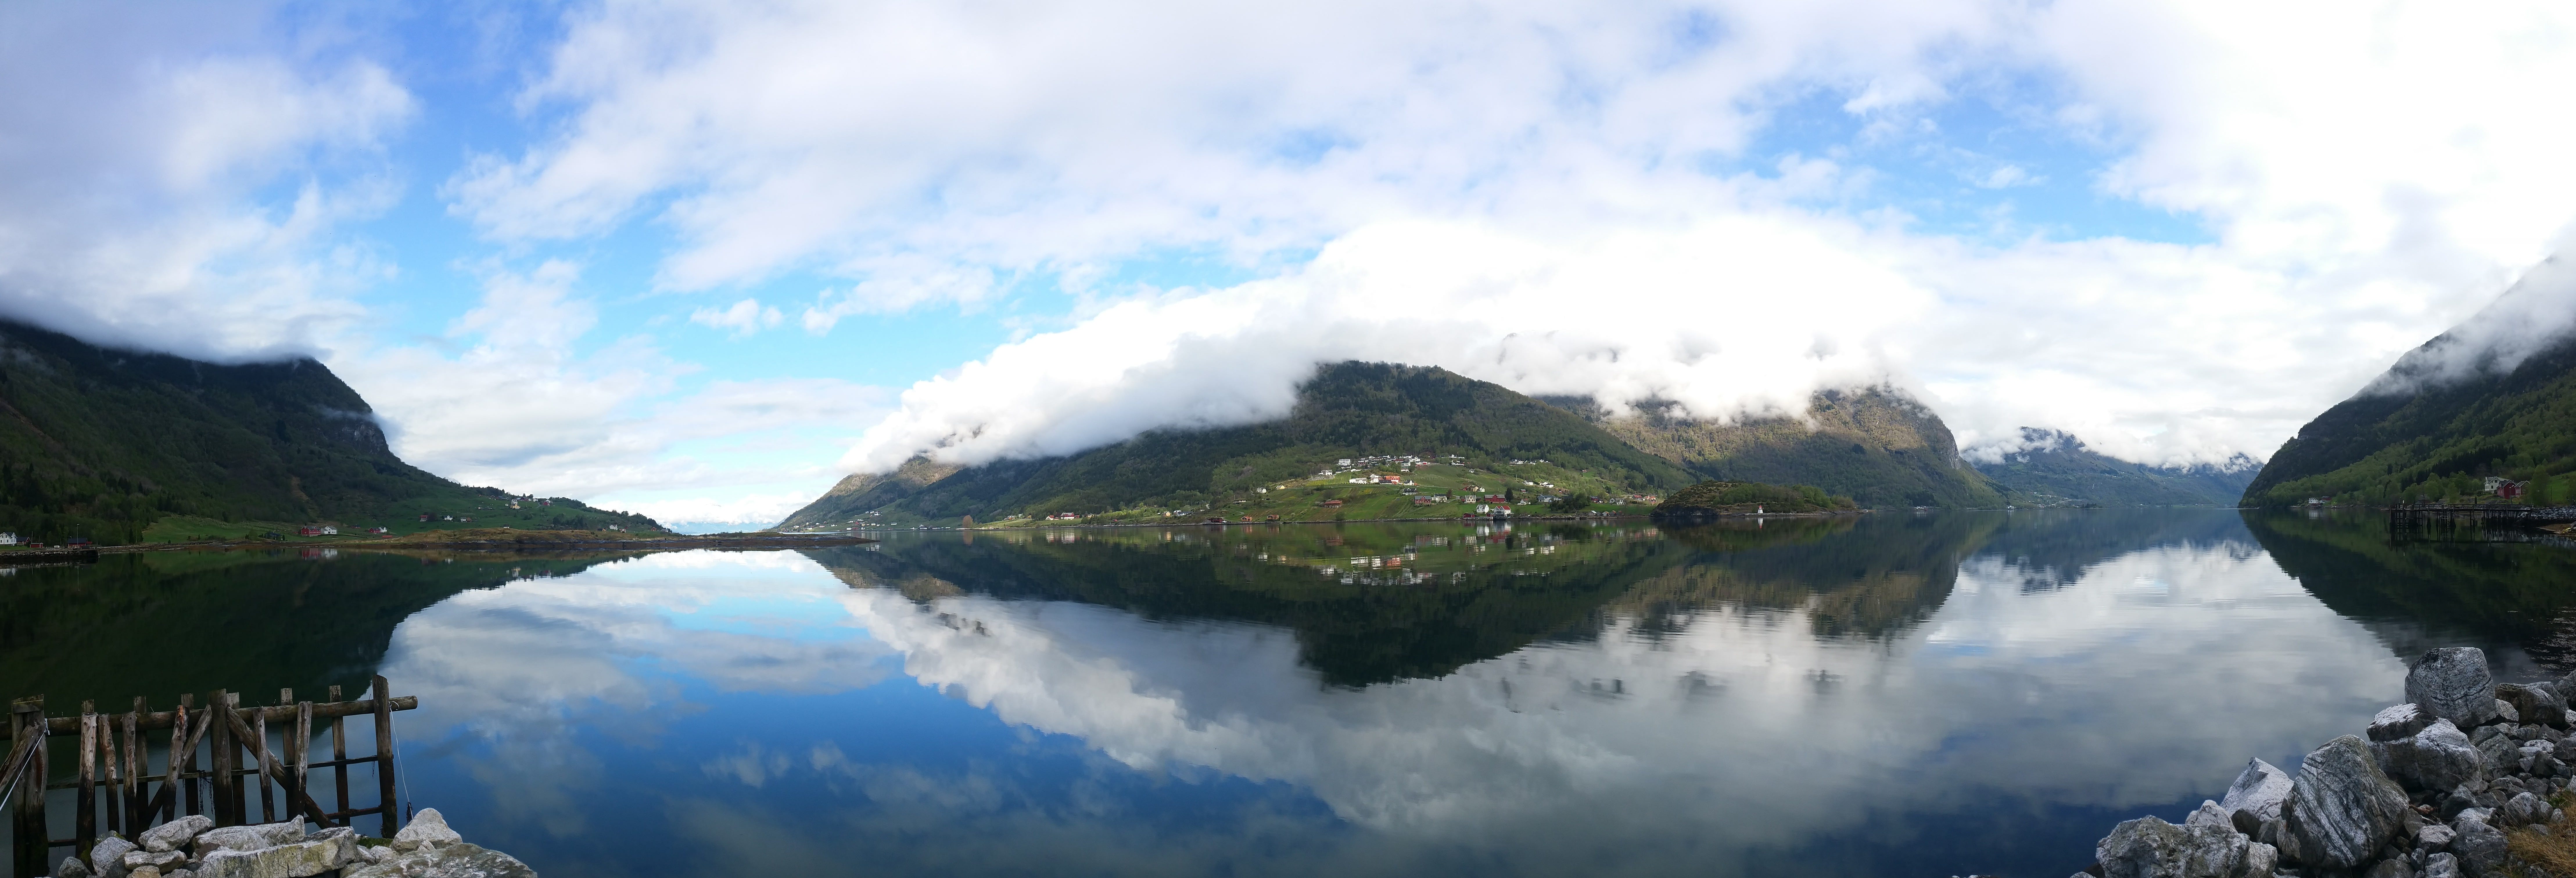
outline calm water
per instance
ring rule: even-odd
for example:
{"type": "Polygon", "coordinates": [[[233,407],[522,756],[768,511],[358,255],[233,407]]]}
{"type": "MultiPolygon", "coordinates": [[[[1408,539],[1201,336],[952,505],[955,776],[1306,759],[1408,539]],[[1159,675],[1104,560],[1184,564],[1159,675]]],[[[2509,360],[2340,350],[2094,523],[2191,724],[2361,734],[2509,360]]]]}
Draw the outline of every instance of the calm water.
{"type": "Polygon", "coordinates": [[[864,549],[574,557],[260,553],[154,555],[0,577],[0,697],[43,692],[58,714],[81,700],[294,687],[307,696],[381,672],[425,707],[400,716],[408,789],[475,840],[516,854],[549,876],[817,874],[1092,875],[2064,875],[2091,862],[2091,844],[2117,820],[2152,812],[2177,820],[2255,755],[2285,764],[2397,698],[2405,657],[2439,645],[2480,645],[2513,680],[2564,669],[2563,620],[2576,615],[2576,548],[2547,545],[2389,546],[2375,520],[2162,510],[1883,516],[1693,528],[1388,526],[1076,531],[973,537],[899,534],[864,549]]]}

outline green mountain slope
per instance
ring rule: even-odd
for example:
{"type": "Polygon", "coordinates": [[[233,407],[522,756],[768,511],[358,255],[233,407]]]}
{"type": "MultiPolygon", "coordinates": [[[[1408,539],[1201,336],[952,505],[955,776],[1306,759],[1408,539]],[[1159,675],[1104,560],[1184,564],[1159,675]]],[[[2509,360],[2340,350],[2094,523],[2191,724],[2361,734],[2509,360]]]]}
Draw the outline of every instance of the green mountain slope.
{"type": "Polygon", "coordinates": [[[1557,400],[1558,404],[1585,415],[1607,431],[1652,454],[1713,480],[1813,485],[1871,507],[1999,507],[2004,501],[1977,471],[1961,460],[1953,436],[1934,412],[1893,390],[1875,388],[1856,391],[1822,391],[1812,398],[1806,421],[1785,417],[1718,423],[1674,417],[1672,406],[1644,406],[1634,415],[1612,418],[1589,399],[1557,400]]]}
{"type": "Polygon", "coordinates": [[[2576,471],[2576,337],[2564,336],[2534,347],[2527,356],[2511,360],[2475,350],[2463,332],[2515,303],[2511,293],[2495,307],[2406,355],[2373,384],[2309,422],[2270,459],[2242,496],[2248,505],[2283,506],[2330,495],[2339,503],[2379,504],[2424,499],[2464,498],[2479,495],[2485,475],[2536,481],[2533,500],[2555,503],[2569,500],[2568,472],[2576,471]]]}
{"type": "MultiPolygon", "coordinates": [[[[852,476],[780,524],[781,530],[836,526],[873,510],[892,523],[968,517],[990,522],[1009,515],[1206,506],[1249,496],[1268,485],[1305,478],[1341,459],[1377,455],[1461,456],[1466,468],[1489,474],[1526,460],[1577,492],[1655,491],[1686,486],[1695,480],[1679,468],[1629,445],[1578,416],[1493,384],[1468,379],[1437,368],[1351,362],[1325,366],[1301,388],[1292,414],[1275,422],[1214,430],[1158,431],[1078,454],[1035,460],[1003,461],[962,469],[916,460],[890,474],[852,476]]],[[[1498,493],[1505,483],[1498,477],[1487,480],[1498,493]]]]}
{"type": "Polygon", "coordinates": [[[2012,503],[2022,506],[2090,505],[2100,506],[2235,505],[2257,470],[2255,463],[2241,455],[2227,464],[2180,467],[2157,467],[2123,461],[2090,450],[2080,439],[2060,431],[2023,427],[2023,449],[2004,455],[1997,462],[1974,465],[2012,503]]]}
{"type": "Polygon", "coordinates": [[[312,359],[231,365],[100,348],[58,333],[0,320],[0,529],[49,543],[82,536],[107,544],[137,542],[154,522],[175,516],[221,522],[384,524],[410,530],[454,524],[417,522],[418,514],[474,514],[481,526],[568,527],[596,526],[655,527],[649,518],[590,510],[568,501],[509,511],[505,491],[461,486],[408,465],[392,453],[365,400],[312,359]]]}

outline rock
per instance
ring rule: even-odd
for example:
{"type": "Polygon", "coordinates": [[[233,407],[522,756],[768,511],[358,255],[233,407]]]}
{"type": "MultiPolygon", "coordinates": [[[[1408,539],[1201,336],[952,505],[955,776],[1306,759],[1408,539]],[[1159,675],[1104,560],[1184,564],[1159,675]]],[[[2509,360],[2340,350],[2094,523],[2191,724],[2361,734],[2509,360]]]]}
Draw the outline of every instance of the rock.
{"type": "Polygon", "coordinates": [[[2410,667],[2405,682],[2405,698],[2438,717],[2451,720],[2456,727],[2469,728],[2483,724],[2496,717],[2493,682],[2482,650],[2469,647],[2432,649],[2410,667]]]}
{"type": "Polygon", "coordinates": [[[2506,827],[2547,823],[2552,809],[2531,792],[2522,792],[2508,800],[2498,815],[2506,827]]]}
{"type": "Polygon", "coordinates": [[[536,878],[536,873],[523,863],[506,854],[461,842],[425,846],[377,864],[353,868],[343,873],[343,878],[536,878]]]}
{"type": "Polygon", "coordinates": [[[434,808],[425,808],[416,813],[409,824],[404,826],[393,839],[394,847],[399,851],[410,851],[423,846],[433,846],[462,842],[461,836],[449,827],[440,813],[434,808]]]}
{"type": "Polygon", "coordinates": [[[2516,684],[2504,684],[2496,687],[2496,697],[2510,704],[2520,716],[2522,722],[2540,724],[2551,727],[2564,728],[2568,727],[2567,704],[2553,688],[2516,684]]]}
{"type": "Polygon", "coordinates": [[[2277,849],[2272,845],[2259,842],[2248,843],[2241,874],[2247,878],[2267,878],[2275,873],[2279,865],[2277,849]]]}
{"type": "Polygon", "coordinates": [[[358,857],[368,863],[379,863],[393,858],[397,853],[388,846],[360,846],[357,851],[358,857]]]}
{"type": "Polygon", "coordinates": [[[2365,874],[2365,878],[2415,878],[2415,872],[2404,859],[2387,859],[2380,862],[2370,868],[2365,874]]]}
{"type": "Polygon", "coordinates": [[[2106,878],[2235,878],[2243,873],[2250,841],[2227,825],[2207,822],[2177,826],[2151,816],[2121,823],[2097,845],[2096,852],[2106,878]]]}
{"type": "Polygon", "coordinates": [[[196,852],[202,856],[221,850],[252,851],[302,841],[306,833],[302,817],[298,816],[289,822],[216,828],[199,834],[195,839],[196,852]]]}
{"type": "Polygon", "coordinates": [[[340,835],[311,841],[303,841],[246,851],[225,849],[206,855],[198,872],[205,878],[305,878],[334,871],[356,860],[355,835],[340,835]]]}
{"type": "Polygon", "coordinates": [[[124,855],[139,849],[132,843],[112,833],[94,842],[88,864],[94,874],[105,876],[122,875],[125,871],[122,861],[124,855]]]}
{"type": "Polygon", "coordinates": [[[156,852],[141,850],[126,853],[122,859],[123,865],[130,871],[148,866],[153,867],[156,871],[172,869],[187,860],[186,854],[175,851],[156,852]]]}
{"type": "Polygon", "coordinates": [[[67,857],[58,864],[53,873],[54,878],[93,878],[94,874],[87,864],[83,863],[77,857],[67,857]]]}
{"type": "Polygon", "coordinates": [[[2293,781],[2285,772],[2259,759],[2251,759],[2218,803],[2220,807],[2231,812],[2251,813],[2257,823],[2279,819],[2282,803],[2290,793],[2293,781]]]}
{"type": "Polygon", "coordinates": [[[163,878],[162,872],[155,866],[146,865],[128,873],[128,878],[163,878]]]}
{"type": "Polygon", "coordinates": [[[2517,724],[2522,722],[2521,716],[2512,704],[2501,699],[2494,699],[2494,713],[2497,721],[2509,724],[2517,724]]]}
{"type": "Polygon", "coordinates": [[[2427,792],[2449,790],[2482,776],[2487,759],[2449,720],[2435,719],[2410,736],[2371,744],[2374,755],[2380,758],[2384,772],[2410,792],[2427,792]]]}
{"type": "Polygon", "coordinates": [[[2203,804],[2191,814],[2187,816],[2183,826],[2190,827],[2208,825],[2228,828],[2234,831],[2232,814],[2213,801],[2205,800],[2203,804]]]}
{"type": "Polygon", "coordinates": [[[2462,878],[2456,859],[2451,853],[2436,853],[2428,856],[2420,878],[2462,878]]]}
{"type": "Polygon", "coordinates": [[[2367,729],[2366,737],[2372,742],[2385,742],[2410,738],[2439,718],[2417,704],[2407,703],[2385,708],[2374,715],[2367,729]]]}
{"type": "Polygon", "coordinates": [[[2377,851],[2396,837],[2408,808],[2405,792],[2382,772],[2362,738],[2347,735],[2336,739],[2307,754],[2283,809],[2282,856],[2298,864],[2347,871],[2367,864],[2377,851]]]}
{"type": "Polygon", "coordinates": [[[188,815],[146,830],[137,838],[144,850],[153,852],[172,851],[177,850],[201,833],[213,828],[214,822],[211,818],[203,815],[188,815]]]}
{"type": "Polygon", "coordinates": [[[2416,834],[2415,850],[2433,852],[2442,850],[2448,846],[2457,835],[2449,825],[2437,823],[2426,823],[2416,834]]]}
{"type": "Polygon", "coordinates": [[[2473,745],[2480,751],[2483,764],[2489,773],[2499,776],[2513,774],[2518,770],[2519,752],[2516,742],[2507,735],[2499,734],[2488,736],[2473,745]]]}
{"type": "Polygon", "coordinates": [[[2504,878],[2507,853],[2507,839],[2500,830],[2487,824],[2484,819],[2472,819],[2472,815],[2483,818],[2479,808],[2466,812],[2452,824],[2457,835],[2451,845],[2451,851],[2460,861],[2461,871],[2471,878],[2504,878]]]}

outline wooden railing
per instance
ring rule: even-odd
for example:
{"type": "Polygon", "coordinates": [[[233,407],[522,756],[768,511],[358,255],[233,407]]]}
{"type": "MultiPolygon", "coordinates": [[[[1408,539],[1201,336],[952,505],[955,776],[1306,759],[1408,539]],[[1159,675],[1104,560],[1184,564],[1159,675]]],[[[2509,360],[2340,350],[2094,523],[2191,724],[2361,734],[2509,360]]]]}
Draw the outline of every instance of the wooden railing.
{"type": "Polygon", "coordinates": [[[186,814],[210,816],[218,827],[302,817],[311,823],[346,826],[355,817],[380,814],[382,835],[389,838],[399,830],[392,712],[417,708],[416,697],[392,697],[385,677],[376,676],[369,700],[341,701],[341,687],[331,686],[327,702],[296,701],[291,690],[281,690],[276,706],[240,707],[238,694],[217,690],[206,708],[196,707],[193,695],[182,695],[175,710],[152,712],[140,696],[126,714],[101,714],[87,701],[76,716],[45,717],[42,696],[20,698],[10,706],[8,755],[0,760],[0,805],[11,809],[12,872],[22,878],[49,874],[52,849],[67,847],[83,857],[98,837],[102,825],[131,839],[150,827],[186,814]],[[72,837],[51,838],[46,792],[75,789],[72,837]],[[367,808],[350,808],[349,765],[374,764],[378,804],[367,808]],[[349,757],[346,717],[373,717],[375,755],[349,757]],[[308,792],[308,774],[315,769],[331,769],[337,810],[326,810],[308,792]],[[74,745],[77,777],[59,782],[50,780],[50,749],[74,745]],[[310,753],[316,721],[326,723],[331,740],[331,759],[315,762],[310,753]],[[167,758],[160,774],[151,773],[152,743],[143,733],[168,731],[167,758]],[[250,819],[249,792],[258,791],[259,820],[250,819]],[[271,747],[270,724],[278,724],[281,747],[271,747]],[[199,768],[202,748],[208,766],[199,768]]]}

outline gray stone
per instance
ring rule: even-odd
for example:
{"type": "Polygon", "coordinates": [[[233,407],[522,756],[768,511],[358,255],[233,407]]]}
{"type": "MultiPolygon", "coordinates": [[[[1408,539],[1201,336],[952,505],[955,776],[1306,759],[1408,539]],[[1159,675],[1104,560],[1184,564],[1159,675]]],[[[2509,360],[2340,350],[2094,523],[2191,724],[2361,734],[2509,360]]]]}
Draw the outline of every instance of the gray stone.
{"type": "Polygon", "coordinates": [[[2277,849],[2272,845],[2258,842],[2248,844],[2241,874],[2247,878],[2269,878],[2279,866],[2277,849]]]}
{"type": "Polygon", "coordinates": [[[2189,827],[2206,825],[2230,828],[2233,832],[2233,821],[2231,813],[2224,809],[2214,801],[2204,800],[2203,804],[2187,817],[2182,826],[2189,827]]]}
{"type": "Polygon", "coordinates": [[[2520,684],[2504,684],[2495,688],[2497,697],[2513,706],[2524,722],[2560,728],[2568,727],[2567,704],[2554,689],[2520,684]]]}
{"type": "Polygon", "coordinates": [[[146,865],[128,872],[128,878],[163,878],[163,874],[157,866],[146,865]]]}
{"type": "Polygon", "coordinates": [[[2410,738],[2439,718],[2417,704],[2407,703],[2384,708],[2374,715],[2367,729],[2366,736],[2372,742],[2386,742],[2410,738]]]}
{"type": "Polygon", "coordinates": [[[2259,759],[2251,759],[2220,800],[2220,807],[2229,811],[2251,813],[2257,822],[2279,819],[2282,802],[2289,796],[2293,781],[2285,772],[2259,759]]]}
{"type": "Polygon", "coordinates": [[[2417,832],[2415,846],[2417,850],[2430,852],[2444,850],[2457,835],[2449,825],[2437,823],[2427,823],[2417,832]]]}
{"type": "Polygon", "coordinates": [[[2495,734],[2473,744],[2481,754],[2481,759],[2489,773],[2496,775],[2510,775],[2518,770],[2520,752],[2516,742],[2506,734],[2495,734]]]}
{"type": "Polygon", "coordinates": [[[2176,826],[2151,815],[2119,824],[2110,835],[2097,844],[2096,853],[2106,878],[2235,878],[2243,874],[2250,841],[2230,826],[2206,822],[2176,826]]]}
{"type": "Polygon", "coordinates": [[[381,863],[354,868],[343,872],[343,878],[536,878],[536,873],[523,863],[508,855],[463,842],[456,842],[422,847],[381,863]]]}
{"type": "Polygon", "coordinates": [[[2425,792],[2449,790],[2483,776],[2487,758],[2449,720],[2435,719],[2409,737],[2371,744],[2374,754],[2380,759],[2385,772],[2408,791],[2425,792]]]}
{"type": "Polygon", "coordinates": [[[94,878],[94,874],[87,864],[83,863],[77,857],[67,857],[58,864],[53,872],[54,878],[94,878]]]}
{"type": "Polygon", "coordinates": [[[2405,695],[2408,701],[2417,704],[2438,717],[2451,720],[2458,727],[2471,728],[2495,718],[2494,684],[2481,649],[2470,647],[2432,649],[2410,667],[2405,682],[2405,695]]]}
{"type": "Polygon", "coordinates": [[[2408,806],[2405,792],[2381,771],[2363,739],[2348,735],[2337,738],[2306,755],[2285,806],[2281,850],[2285,858],[2302,865],[2349,871],[2367,864],[2380,848],[2393,841],[2402,827],[2408,806]]]}
{"type": "Polygon", "coordinates": [[[2522,722],[2521,716],[2512,704],[2501,699],[2494,699],[2494,713],[2497,721],[2507,724],[2517,724],[2522,722]]]}
{"type": "Polygon", "coordinates": [[[302,817],[298,816],[290,821],[277,823],[216,828],[199,834],[195,841],[196,852],[202,856],[221,850],[252,851],[302,841],[306,833],[302,817]]]}
{"type": "Polygon", "coordinates": [[[2521,826],[2548,822],[2549,807],[2536,796],[2527,791],[2513,796],[2504,806],[2498,815],[2505,827],[2521,826]]]}
{"type": "Polygon", "coordinates": [[[305,878],[334,871],[356,860],[354,836],[344,835],[320,840],[304,841],[247,851],[226,849],[206,855],[197,871],[207,878],[305,878]]]}
{"type": "Polygon", "coordinates": [[[410,851],[423,846],[434,846],[462,842],[461,836],[448,826],[440,813],[434,808],[423,808],[413,816],[411,822],[400,830],[393,840],[395,848],[399,851],[410,851]]]}
{"type": "Polygon", "coordinates": [[[213,828],[214,822],[211,818],[203,815],[188,815],[146,830],[137,838],[144,850],[155,852],[179,850],[199,834],[213,828]]]}
{"type": "Polygon", "coordinates": [[[94,842],[91,852],[89,864],[93,873],[105,876],[121,876],[125,870],[122,861],[124,855],[139,849],[132,843],[112,833],[94,842]]]}
{"type": "Polygon", "coordinates": [[[2389,859],[2380,861],[2365,873],[2365,878],[2415,878],[2415,872],[2404,859],[2389,859]]]}
{"type": "Polygon", "coordinates": [[[2483,816],[2477,808],[2463,815],[2452,824],[2457,835],[2451,845],[2451,851],[2460,861],[2461,870],[2471,878],[2500,878],[2504,875],[2507,856],[2507,841],[2503,833],[2482,819],[2472,819],[2472,815],[2483,816]]]}
{"type": "Polygon", "coordinates": [[[2462,878],[2456,858],[2450,853],[2436,853],[2427,857],[2424,868],[2419,878],[2462,878]]]}
{"type": "Polygon", "coordinates": [[[187,858],[186,854],[175,851],[166,851],[158,852],[139,850],[125,854],[121,862],[130,870],[151,866],[157,871],[171,869],[176,864],[185,862],[187,858]]]}

